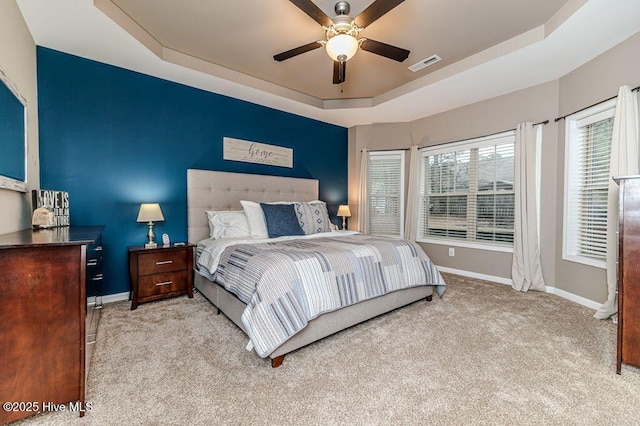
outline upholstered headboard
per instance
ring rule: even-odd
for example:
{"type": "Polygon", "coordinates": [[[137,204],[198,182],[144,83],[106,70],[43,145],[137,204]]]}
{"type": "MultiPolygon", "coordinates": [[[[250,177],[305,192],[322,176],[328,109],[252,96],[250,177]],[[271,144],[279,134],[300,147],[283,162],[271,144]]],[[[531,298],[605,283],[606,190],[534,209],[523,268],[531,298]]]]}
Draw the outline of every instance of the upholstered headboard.
{"type": "Polygon", "coordinates": [[[209,229],[206,210],[242,210],[240,200],[248,200],[258,202],[293,201],[310,201],[318,199],[318,179],[308,179],[227,172],[188,169],[187,174],[188,232],[188,241],[194,243],[209,237],[209,229]]]}

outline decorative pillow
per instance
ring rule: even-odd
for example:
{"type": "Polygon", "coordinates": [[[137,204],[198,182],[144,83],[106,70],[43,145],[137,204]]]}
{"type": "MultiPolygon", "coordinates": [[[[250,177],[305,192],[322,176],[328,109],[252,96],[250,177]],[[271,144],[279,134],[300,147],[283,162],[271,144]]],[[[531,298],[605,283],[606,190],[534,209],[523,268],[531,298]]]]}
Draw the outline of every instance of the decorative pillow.
{"type": "Polygon", "coordinates": [[[272,204],[260,203],[265,217],[269,237],[274,238],[283,236],[304,235],[304,232],[300,226],[293,204],[272,204]]]}
{"type": "Polygon", "coordinates": [[[297,202],[294,204],[299,223],[305,234],[311,234],[327,232],[331,232],[331,224],[325,202],[319,201],[313,201],[307,203],[297,202]]]}
{"type": "Polygon", "coordinates": [[[262,209],[259,203],[250,201],[241,200],[241,201],[248,224],[250,235],[253,238],[268,238],[268,232],[265,217],[262,209]]]}
{"type": "Polygon", "coordinates": [[[249,229],[246,217],[243,211],[206,211],[210,229],[210,237],[216,239],[234,237],[250,237],[249,229]]]}

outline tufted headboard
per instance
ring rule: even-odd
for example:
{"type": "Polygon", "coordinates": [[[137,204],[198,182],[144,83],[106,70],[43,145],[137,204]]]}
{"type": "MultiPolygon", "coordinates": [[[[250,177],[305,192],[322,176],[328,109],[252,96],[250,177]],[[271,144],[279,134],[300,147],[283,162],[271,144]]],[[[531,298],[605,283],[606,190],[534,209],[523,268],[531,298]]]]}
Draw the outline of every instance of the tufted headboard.
{"type": "Polygon", "coordinates": [[[318,199],[318,180],[286,177],[260,175],[228,172],[187,169],[188,241],[194,243],[209,237],[209,229],[206,210],[242,210],[240,200],[248,200],[258,202],[293,201],[310,201],[318,199]]]}

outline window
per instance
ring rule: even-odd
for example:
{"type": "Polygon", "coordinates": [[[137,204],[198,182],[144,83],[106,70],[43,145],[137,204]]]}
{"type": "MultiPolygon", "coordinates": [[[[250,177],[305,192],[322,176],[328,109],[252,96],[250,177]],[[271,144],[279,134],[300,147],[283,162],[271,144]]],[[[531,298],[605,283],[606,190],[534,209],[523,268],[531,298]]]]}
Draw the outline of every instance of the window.
{"type": "Polygon", "coordinates": [[[402,237],[404,225],[404,151],[395,151],[377,152],[369,152],[368,196],[369,200],[369,234],[376,235],[402,237]]]}
{"type": "Polygon", "coordinates": [[[418,240],[428,242],[449,241],[454,240],[470,242],[475,247],[477,243],[508,246],[513,244],[514,210],[514,155],[515,133],[511,131],[460,143],[448,144],[444,146],[422,149],[421,185],[418,240]]]}
{"type": "Polygon", "coordinates": [[[609,166],[615,106],[614,100],[576,114],[566,119],[565,190],[563,254],[564,259],[599,267],[606,268],[607,211],[609,175],[609,166]]]}

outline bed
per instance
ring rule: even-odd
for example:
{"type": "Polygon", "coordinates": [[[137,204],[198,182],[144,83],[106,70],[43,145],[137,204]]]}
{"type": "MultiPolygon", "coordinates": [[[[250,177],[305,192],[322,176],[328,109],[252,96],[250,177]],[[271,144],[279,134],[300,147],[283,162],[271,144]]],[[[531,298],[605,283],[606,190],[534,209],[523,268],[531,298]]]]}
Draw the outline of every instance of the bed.
{"type": "MultiPolygon", "coordinates": [[[[206,211],[242,210],[241,201],[270,202],[286,201],[293,202],[310,202],[318,199],[318,180],[190,169],[187,174],[188,222],[188,237],[190,242],[196,243],[210,239],[209,221],[206,211]]],[[[444,281],[429,260],[433,282],[396,290],[321,314],[306,322],[277,346],[255,351],[262,357],[269,357],[273,368],[281,365],[286,354],[328,336],[364,321],[423,299],[431,301],[435,284],[439,294],[444,290],[444,281]]],[[[214,280],[213,272],[198,265],[198,257],[201,253],[196,253],[194,284],[197,290],[241,329],[249,335],[256,330],[248,330],[242,318],[251,303],[247,299],[243,302],[237,291],[229,291],[214,280]]],[[[314,252],[316,243],[329,237],[333,246],[350,245],[347,239],[367,238],[361,235],[340,235],[346,240],[338,239],[338,232],[315,236],[322,237],[302,244],[312,247],[307,251],[314,252]]],[[[281,244],[290,246],[298,243],[286,242],[281,244]]],[[[246,245],[245,251],[254,248],[250,245],[246,245]]],[[[255,247],[266,247],[256,243],[255,247]]],[[[254,346],[251,340],[248,348],[254,346]]],[[[286,241],[293,240],[285,236],[286,241]]]]}

